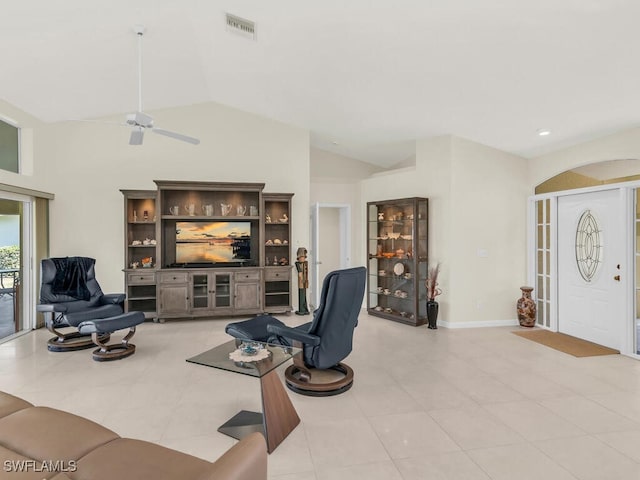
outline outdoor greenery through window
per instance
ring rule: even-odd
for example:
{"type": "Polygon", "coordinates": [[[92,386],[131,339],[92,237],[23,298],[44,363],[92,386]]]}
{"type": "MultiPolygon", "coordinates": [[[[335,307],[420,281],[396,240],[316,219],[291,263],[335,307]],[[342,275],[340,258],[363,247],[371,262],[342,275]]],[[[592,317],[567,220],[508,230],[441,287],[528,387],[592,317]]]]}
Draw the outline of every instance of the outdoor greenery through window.
{"type": "Polygon", "coordinates": [[[12,246],[4,246],[0,247],[0,269],[20,269],[20,249],[19,245],[14,245],[12,246]]]}
{"type": "Polygon", "coordinates": [[[19,173],[19,128],[4,121],[0,120],[0,169],[6,170],[15,173],[19,173]]]}

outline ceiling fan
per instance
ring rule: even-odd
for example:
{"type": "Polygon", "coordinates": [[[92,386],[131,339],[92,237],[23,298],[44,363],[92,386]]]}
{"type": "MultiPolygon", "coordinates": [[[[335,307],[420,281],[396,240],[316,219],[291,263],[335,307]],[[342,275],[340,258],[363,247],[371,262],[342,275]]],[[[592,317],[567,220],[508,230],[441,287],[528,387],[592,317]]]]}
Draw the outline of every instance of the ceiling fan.
{"type": "Polygon", "coordinates": [[[126,115],[126,125],[131,126],[132,130],[129,142],[130,145],[141,145],[143,141],[145,130],[149,130],[155,133],[179,140],[196,145],[200,143],[199,139],[167,130],[155,127],[154,122],[152,117],[143,111],[142,96],[142,45],[145,28],[143,25],[134,25],[134,31],[138,38],[138,111],[126,115]]]}

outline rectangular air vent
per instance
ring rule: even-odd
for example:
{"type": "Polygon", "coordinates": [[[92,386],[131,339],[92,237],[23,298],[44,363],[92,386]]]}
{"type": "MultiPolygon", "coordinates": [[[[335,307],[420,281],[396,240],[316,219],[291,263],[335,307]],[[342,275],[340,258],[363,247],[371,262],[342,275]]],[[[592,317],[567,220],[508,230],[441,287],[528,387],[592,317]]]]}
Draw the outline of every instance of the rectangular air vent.
{"type": "Polygon", "coordinates": [[[237,16],[226,13],[226,20],[227,30],[253,40],[256,40],[256,30],[255,23],[237,16]]]}

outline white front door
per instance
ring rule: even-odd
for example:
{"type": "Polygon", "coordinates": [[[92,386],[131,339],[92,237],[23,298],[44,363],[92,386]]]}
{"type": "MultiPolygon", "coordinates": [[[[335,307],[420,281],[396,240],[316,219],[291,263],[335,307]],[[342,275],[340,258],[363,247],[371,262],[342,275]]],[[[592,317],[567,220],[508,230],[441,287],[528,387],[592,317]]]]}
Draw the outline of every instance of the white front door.
{"type": "Polygon", "coordinates": [[[560,332],[619,350],[623,344],[625,321],[624,317],[626,297],[622,279],[622,266],[626,265],[624,245],[624,206],[620,190],[606,190],[590,193],[563,196],[558,198],[558,328],[560,332]]]}

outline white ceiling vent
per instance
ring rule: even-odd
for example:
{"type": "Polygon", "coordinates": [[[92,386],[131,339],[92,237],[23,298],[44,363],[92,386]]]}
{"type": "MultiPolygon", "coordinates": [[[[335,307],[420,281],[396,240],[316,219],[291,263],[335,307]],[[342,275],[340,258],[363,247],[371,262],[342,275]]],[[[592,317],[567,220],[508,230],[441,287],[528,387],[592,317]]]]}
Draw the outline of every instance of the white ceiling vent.
{"type": "Polygon", "coordinates": [[[251,21],[226,13],[226,20],[227,30],[234,33],[253,40],[256,40],[256,30],[255,23],[251,21]]]}

